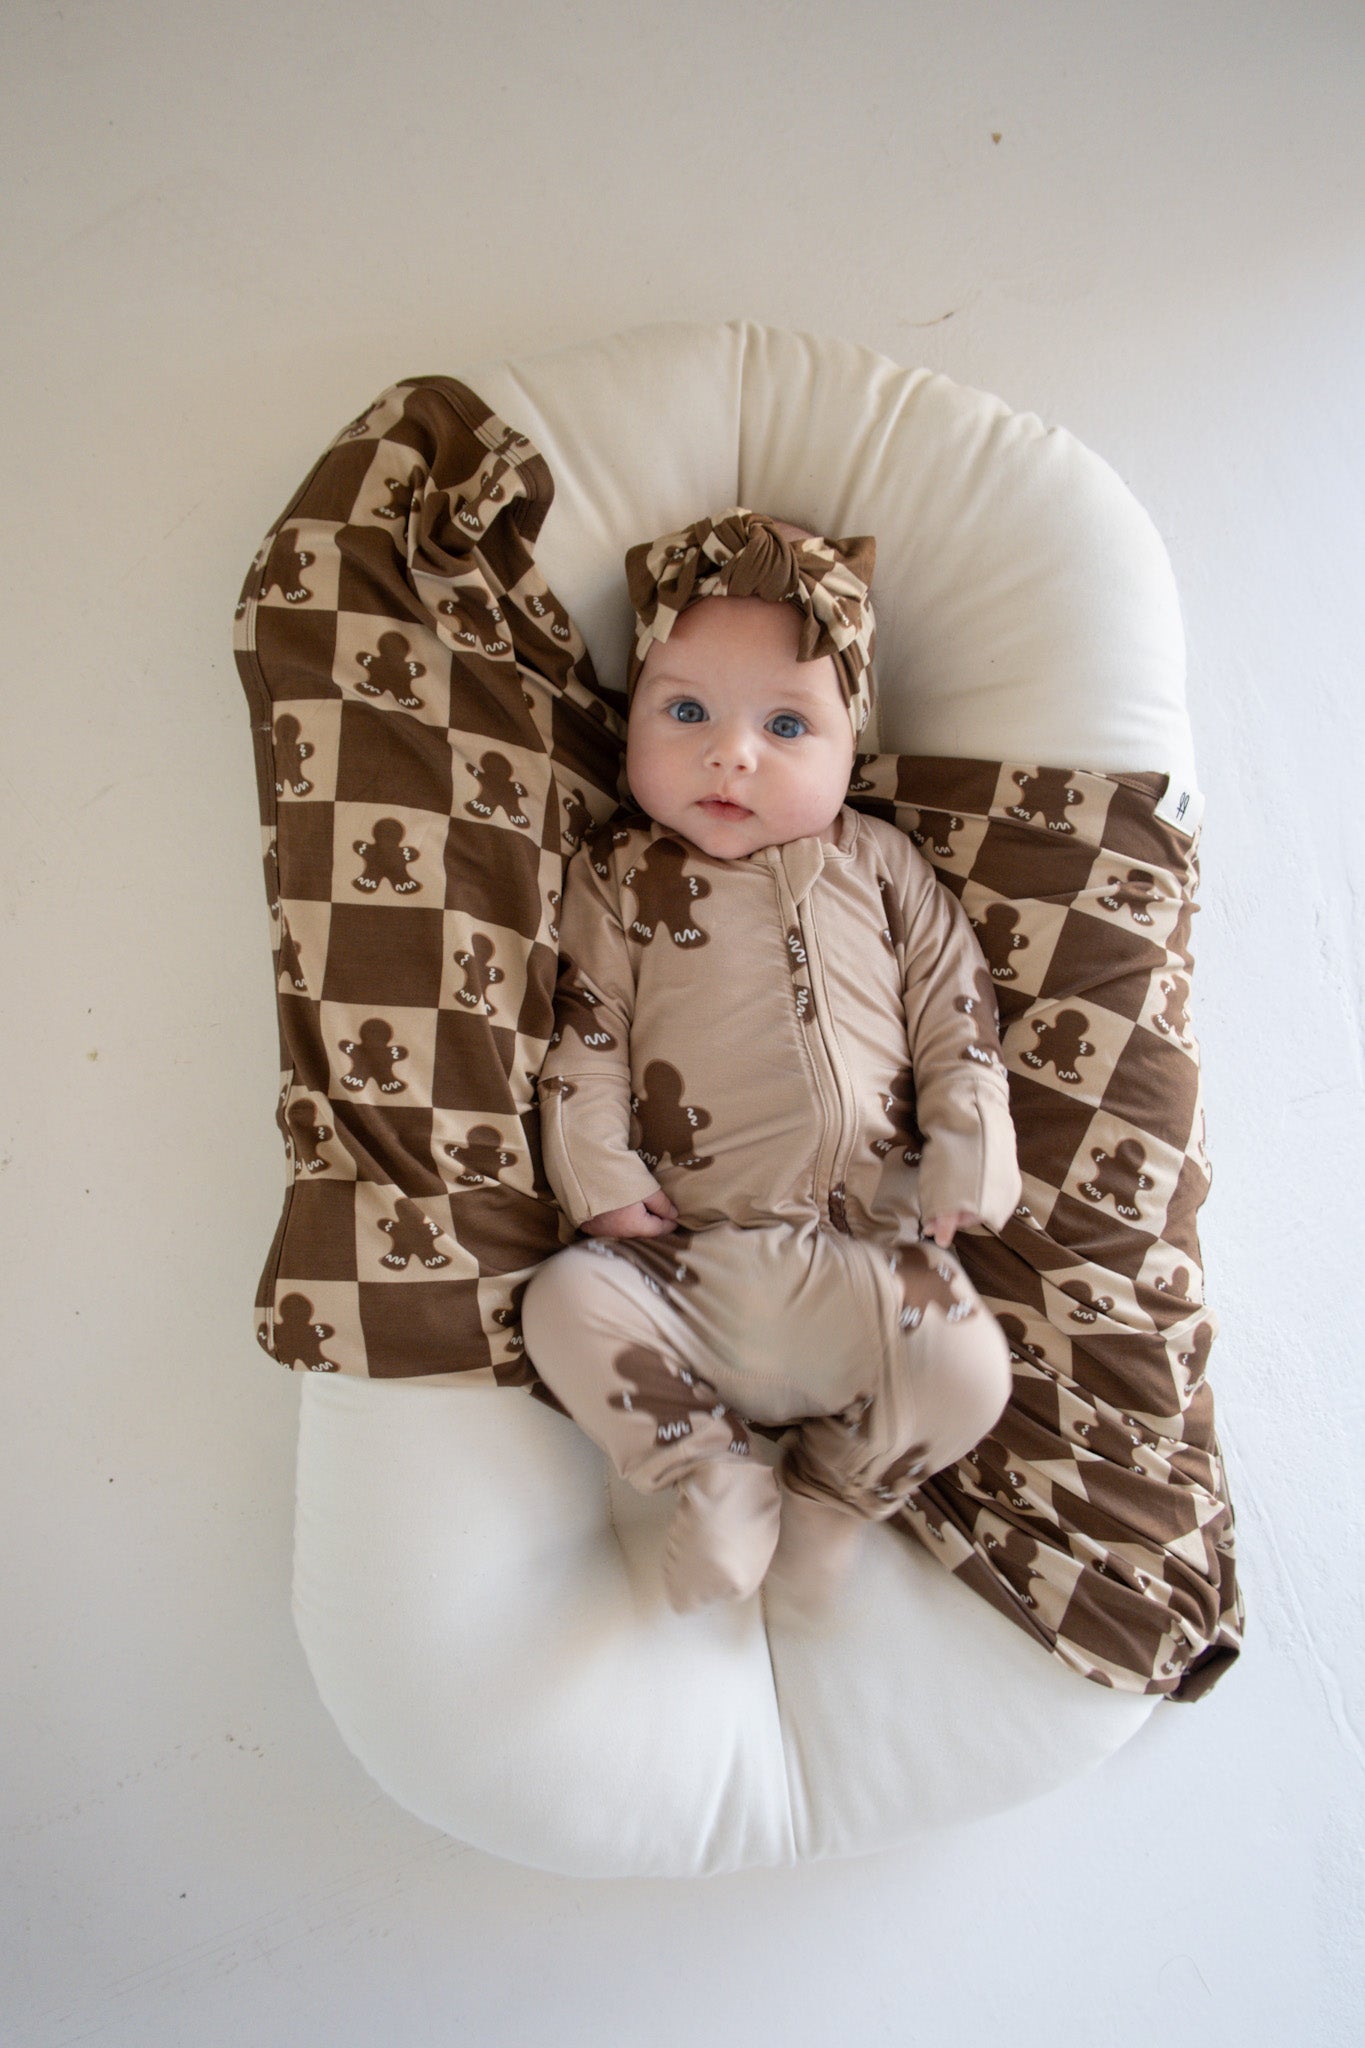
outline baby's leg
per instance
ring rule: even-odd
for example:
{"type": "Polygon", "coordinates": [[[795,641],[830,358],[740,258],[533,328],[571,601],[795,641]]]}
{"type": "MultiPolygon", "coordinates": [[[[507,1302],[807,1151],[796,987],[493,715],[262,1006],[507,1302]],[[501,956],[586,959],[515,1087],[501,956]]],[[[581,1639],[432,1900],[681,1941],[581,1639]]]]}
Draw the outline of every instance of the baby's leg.
{"type": "Polygon", "coordinates": [[[581,1428],[606,1452],[618,1473],[642,1493],[677,1486],[679,1497],[665,1546],[664,1579],[668,1599],[678,1611],[751,1594],[763,1578],[778,1536],[779,1496],[775,1474],[755,1456],[745,1423],[697,1369],[696,1347],[684,1320],[663,1295],[651,1289],[629,1257],[595,1249],[585,1243],[562,1250],[536,1270],[522,1298],[522,1326],[530,1362],[581,1428]]]}
{"type": "Polygon", "coordinates": [[[1012,1382],[1007,1341],[951,1253],[930,1244],[900,1248],[890,1279],[880,1344],[869,1332],[868,1378],[861,1393],[839,1413],[804,1423],[784,1452],[781,1538],[769,1582],[773,1595],[808,1618],[826,1613],[848,1571],[865,1521],[889,1518],[926,1478],[965,1455],[995,1424],[1009,1397],[1012,1382]]]}

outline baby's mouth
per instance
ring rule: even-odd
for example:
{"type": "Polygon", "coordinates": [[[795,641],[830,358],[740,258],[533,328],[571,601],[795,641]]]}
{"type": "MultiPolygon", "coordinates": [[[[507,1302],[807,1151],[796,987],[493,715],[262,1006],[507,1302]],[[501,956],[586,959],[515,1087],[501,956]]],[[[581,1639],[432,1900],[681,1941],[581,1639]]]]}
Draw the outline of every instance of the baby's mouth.
{"type": "Polygon", "coordinates": [[[701,800],[698,807],[710,814],[719,818],[738,819],[752,814],[746,807],[716,798],[701,800]]]}

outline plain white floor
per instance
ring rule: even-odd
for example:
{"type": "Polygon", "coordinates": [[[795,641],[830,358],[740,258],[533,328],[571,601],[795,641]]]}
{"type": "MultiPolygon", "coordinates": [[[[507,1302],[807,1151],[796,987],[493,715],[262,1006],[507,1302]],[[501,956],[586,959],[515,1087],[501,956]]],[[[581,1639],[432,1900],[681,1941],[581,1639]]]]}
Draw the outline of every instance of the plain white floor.
{"type": "Polygon", "coordinates": [[[0,34],[10,107],[4,181],[7,675],[3,696],[7,1062],[0,1186],[5,1203],[5,1787],[0,2034],[17,2048],[577,2044],[1010,2043],[1010,2048],[1247,2048],[1359,2040],[1362,1813],[1361,1203],[1365,892],[1360,833],[1365,253],[1365,18],[1352,0],[830,4],[526,0],[509,10],[432,0],[181,7],[141,0],[13,0],[0,34]],[[428,1830],[369,1784],[317,1703],[288,1616],[296,1384],[255,1351],[247,1311],[281,1190],[271,1004],[247,720],[228,645],[238,583],[260,536],[322,444],[385,384],[650,321],[741,317],[848,337],[992,391],[1075,432],[1115,464],[1166,537],[1186,608],[1193,722],[1208,802],[1197,994],[1216,1178],[1202,1234],[1222,1331],[1213,1367],[1251,1617],[1242,1662],[1203,1704],[1165,1710],[1099,1774],[1018,1813],[861,1861],[692,1883],[571,1884],[495,1861],[428,1830]]]}

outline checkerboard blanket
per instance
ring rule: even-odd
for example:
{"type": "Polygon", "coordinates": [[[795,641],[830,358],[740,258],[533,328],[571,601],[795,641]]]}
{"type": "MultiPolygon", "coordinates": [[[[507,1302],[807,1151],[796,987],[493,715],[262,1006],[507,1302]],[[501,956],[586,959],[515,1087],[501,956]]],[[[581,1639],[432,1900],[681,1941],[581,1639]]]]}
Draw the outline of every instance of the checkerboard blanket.
{"type": "MultiPolygon", "coordinates": [[[[534,544],[554,492],[545,459],[465,386],[432,376],[395,384],[332,441],[264,540],[237,607],[235,651],[252,715],[279,1018],[287,1198],[257,1293],[258,1340],[288,1368],[390,1377],[459,1373],[547,1394],[524,1356],[519,1297],[536,1265],[573,1236],[542,1173],[534,1082],[552,1030],[560,891],[568,855],[621,800],[625,697],[597,679],[580,634],[535,567],[534,544]]],[[[859,755],[848,800],[906,829],[973,919],[996,984],[1024,1184],[1024,1204],[1002,1232],[961,1235],[961,1261],[1010,1337],[1015,1394],[992,1435],[914,1494],[899,1520],[933,1555],[1063,1662],[1096,1683],[1189,1700],[1206,1690],[1239,1652],[1243,1620],[1232,1517],[1204,1370],[1217,1322],[1204,1304],[1196,1216],[1207,1189],[1197,1046],[1189,1024],[1196,848],[1157,816],[1164,776],[1103,776],[1035,765],[859,755]]]]}

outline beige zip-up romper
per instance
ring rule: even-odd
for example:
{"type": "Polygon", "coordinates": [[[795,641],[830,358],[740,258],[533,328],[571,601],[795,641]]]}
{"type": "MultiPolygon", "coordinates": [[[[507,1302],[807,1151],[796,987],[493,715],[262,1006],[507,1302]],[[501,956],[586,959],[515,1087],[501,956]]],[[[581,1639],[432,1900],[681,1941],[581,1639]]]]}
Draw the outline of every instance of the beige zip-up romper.
{"type": "Polygon", "coordinates": [[[1007,1342],[952,1255],[918,1239],[921,1218],[962,1209],[999,1228],[1017,1205],[1021,1189],[990,975],[964,912],[901,830],[844,805],[827,841],[808,837],[727,862],[638,815],[595,828],[566,872],[555,1034],[539,1075],[545,1174],[574,1225],[664,1188],[679,1212],[676,1231],[651,1239],[585,1239],[552,1256],[530,1279],[521,1307],[528,1352],[540,1376],[631,1483],[646,1493],[687,1478],[703,1461],[745,1459],[752,1447],[744,1422],[802,1425],[787,1441],[786,1483],[873,1519],[890,1515],[923,1479],[962,1456],[997,1422],[1011,1387],[1007,1342]]]}

